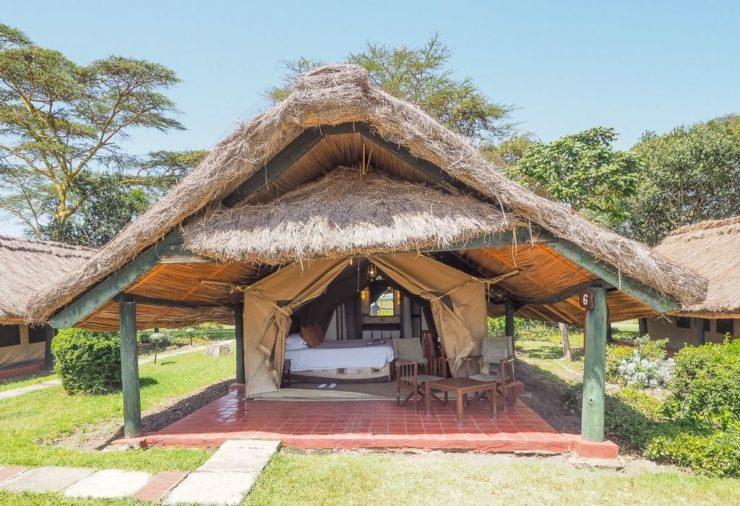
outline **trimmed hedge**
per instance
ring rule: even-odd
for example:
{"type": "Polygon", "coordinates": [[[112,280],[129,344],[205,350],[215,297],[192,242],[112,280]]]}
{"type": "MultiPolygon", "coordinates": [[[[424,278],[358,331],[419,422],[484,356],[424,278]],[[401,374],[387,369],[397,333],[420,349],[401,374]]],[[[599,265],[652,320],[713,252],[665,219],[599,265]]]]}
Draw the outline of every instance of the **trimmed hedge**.
{"type": "Polygon", "coordinates": [[[52,351],[56,358],[56,371],[60,378],[64,389],[71,394],[83,393],[94,394],[100,394],[120,390],[121,383],[120,338],[117,333],[103,332],[96,332],[79,329],[63,329],[55,336],[52,342],[52,351]]]}

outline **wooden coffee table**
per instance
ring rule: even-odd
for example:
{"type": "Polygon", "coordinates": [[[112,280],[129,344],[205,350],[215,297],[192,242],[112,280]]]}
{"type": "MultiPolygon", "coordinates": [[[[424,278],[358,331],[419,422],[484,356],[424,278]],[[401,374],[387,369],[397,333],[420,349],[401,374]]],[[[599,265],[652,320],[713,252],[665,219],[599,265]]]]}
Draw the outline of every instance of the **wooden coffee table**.
{"type": "Polygon", "coordinates": [[[430,416],[430,400],[432,391],[440,391],[445,393],[445,405],[448,399],[448,393],[455,393],[457,418],[459,424],[463,425],[463,416],[464,402],[467,394],[472,393],[488,393],[491,403],[491,417],[495,418],[497,409],[496,404],[496,399],[497,391],[495,382],[484,382],[466,378],[449,378],[440,380],[424,382],[425,393],[426,413],[430,416]]]}

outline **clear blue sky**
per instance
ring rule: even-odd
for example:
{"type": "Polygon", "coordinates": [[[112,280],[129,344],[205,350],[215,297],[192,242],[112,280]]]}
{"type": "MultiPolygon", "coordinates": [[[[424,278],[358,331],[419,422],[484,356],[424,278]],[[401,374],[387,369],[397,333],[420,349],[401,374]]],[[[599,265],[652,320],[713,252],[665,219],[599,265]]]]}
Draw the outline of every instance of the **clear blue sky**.
{"type": "MultiPolygon", "coordinates": [[[[160,149],[209,148],[241,121],[267,107],[263,90],[279,82],[283,70],[281,60],[304,56],[331,62],[362,49],[367,40],[394,45],[420,45],[436,30],[453,51],[451,66],[459,77],[471,77],[491,100],[518,106],[512,118],[545,141],[597,125],[612,126],[620,133],[619,148],[629,148],[646,129],[664,132],[677,125],[699,121],[740,110],[740,1],[522,1],[458,2],[418,1],[258,1],[85,1],[34,1],[5,1],[1,22],[20,28],[38,44],[57,49],[80,63],[113,54],[152,60],[173,68],[183,82],[168,93],[182,112],[181,120],[188,130],[174,133],[136,132],[127,145],[135,154],[160,149]]],[[[0,222],[0,233],[20,233],[18,228],[0,222]]]]}

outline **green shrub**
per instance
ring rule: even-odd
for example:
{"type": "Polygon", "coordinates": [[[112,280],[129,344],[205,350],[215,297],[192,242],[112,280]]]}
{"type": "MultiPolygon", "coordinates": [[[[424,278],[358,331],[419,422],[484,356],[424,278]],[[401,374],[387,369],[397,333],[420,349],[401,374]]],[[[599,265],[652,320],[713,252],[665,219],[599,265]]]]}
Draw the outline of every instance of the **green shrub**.
{"type": "Polygon", "coordinates": [[[644,453],[646,457],[654,460],[663,461],[691,468],[707,475],[721,477],[735,477],[740,476],[740,427],[736,424],[726,431],[717,431],[704,434],[689,432],[683,432],[670,436],[659,435],[652,439],[647,446],[644,453]]]}
{"type": "Polygon", "coordinates": [[[52,342],[52,351],[56,359],[56,372],[60,377],[63,386],[68,393],[82,393],[99,394],[121,389],[120,336],[116,333],[96,332],[79,329],[63,329],[55,336],[52,342]]]}
{"type": "Polygon", "coordinates": [[[619,383],[620,379],[618,368],[621,363],[625,360],[628,360],[632,355],[635,348],[622,345],[610,345],[607,347],[606,358],[606,369],[605,373],[607,381],[619,383]]]}
{"type": "Polygon", "coordinates": [[[701,346],[684,348],[675,355],[675,364],[672,380],[669,387],[671,393],[666,406],[666,412],[670,417],[688,422],[702,428],[719,428],[724,429],[740,420],[740,344],[740,339],[718,344],[706,344],[701,346]]]}

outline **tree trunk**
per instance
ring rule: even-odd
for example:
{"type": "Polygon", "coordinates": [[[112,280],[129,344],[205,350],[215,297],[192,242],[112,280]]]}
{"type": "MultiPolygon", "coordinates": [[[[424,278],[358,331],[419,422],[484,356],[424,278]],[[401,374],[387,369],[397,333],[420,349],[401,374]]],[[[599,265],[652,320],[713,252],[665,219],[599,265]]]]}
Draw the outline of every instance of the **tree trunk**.
{"type": "Polygon", "coordinates": [[[561,323],[558,324],[562,339],[563,352],[564,356],[567,360],[573,361],[571,348],[569,340],[569,333],[567,324],[561,323]]]}

